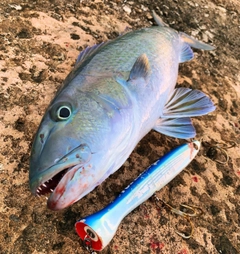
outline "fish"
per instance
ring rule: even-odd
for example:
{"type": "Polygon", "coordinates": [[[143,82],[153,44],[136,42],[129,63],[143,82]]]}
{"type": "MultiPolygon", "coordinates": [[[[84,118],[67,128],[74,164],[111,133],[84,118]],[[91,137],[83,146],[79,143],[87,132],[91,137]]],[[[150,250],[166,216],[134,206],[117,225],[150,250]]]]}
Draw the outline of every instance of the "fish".
{"type": "Polygon", "coordinates": [[[123,165],[141,139],[152,130],[176,138],[187,139],[195,137],[196,133],[190,117],[205,115],[215,110],[215,106],[209,97],[200,91],[182,87],[175,89],[178,73],[179,64],[195,58],[192,48],[207,50],[214,50],[213,46],[201,42],[182,32],[178,32],[165,24],[154,11],[153,15],[158,26],[148,27],[125,33],[115,39],[89,47],[80,53],[73,69],[66,78],[47,108],[34,138],[30,158],[29,181],[31,193],[37,196],[50,195],[47,201],[47,207],[52,210],[57,211],[69,206],[85,196],[123,165]]]}

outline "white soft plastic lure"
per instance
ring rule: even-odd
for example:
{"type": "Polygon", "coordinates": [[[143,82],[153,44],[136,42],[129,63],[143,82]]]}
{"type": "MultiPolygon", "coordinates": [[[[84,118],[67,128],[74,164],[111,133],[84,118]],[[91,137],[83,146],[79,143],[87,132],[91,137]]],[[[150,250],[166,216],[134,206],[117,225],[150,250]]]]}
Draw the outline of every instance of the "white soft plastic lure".
{"type": "Polygon", "coordinates": [[[196,133],[191,121],[190,117],[204,115],[216,109],[211,100],[202,92],[185,88],[175,88],[178,72],[179,63],[191,60],[194,56],[191,47],[209,50],[213,50],[212,46],[202,43],[183,33],[179,33],[168,27],[155,15],[156,22],[160,25],[127,33],[111,41],[85,49],[79,56],[75,67],[69,75],[49,106],[38,129],[32,148],[30,163],[30,186],[32,194],[39,195],[51,193],[47,204],[50,209],[57,210],[67,207],[86,195],[120,167],[129,156],[138,142],[152,129],[170,136],[180,138],[193,138],[196,133]]]}

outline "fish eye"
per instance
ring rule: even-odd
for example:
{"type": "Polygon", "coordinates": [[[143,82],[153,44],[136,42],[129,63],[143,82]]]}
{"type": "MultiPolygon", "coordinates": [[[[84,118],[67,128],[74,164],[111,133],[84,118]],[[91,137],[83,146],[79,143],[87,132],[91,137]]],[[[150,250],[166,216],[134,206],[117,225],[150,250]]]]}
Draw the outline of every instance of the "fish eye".
{"type": "Polygon", "coordinates": [[[60,107],[59,107],[57,111],[57,118],[60,120],[67,120],[71,115],[71,111],[70,107],[69,107],[65,105],[60,107]]]}

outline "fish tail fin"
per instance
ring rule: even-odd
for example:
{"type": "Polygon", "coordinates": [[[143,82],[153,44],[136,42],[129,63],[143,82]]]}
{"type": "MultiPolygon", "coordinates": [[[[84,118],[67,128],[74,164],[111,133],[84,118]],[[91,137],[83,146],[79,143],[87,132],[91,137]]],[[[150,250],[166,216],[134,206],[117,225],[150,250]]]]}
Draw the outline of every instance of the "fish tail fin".
{"type": "Polygon", "coordinates": [[[197,40],[186,34],[182,32],[178,33],[183,41],[179,62],[182,63],[190,60],[194,58],[194,54],[191,48],[191,47],[199,49],[208,50],[214,50],[215,48],[215,47],[197,40]]]}
{"type": "Polygon", "coordinates": [[[215,110],[215,107],[213,103],[209,97],[202,92],[198,90],[194,90],[187,88],[178,88],[174,90],[164,108],[162,117],[167,118],[173,118],[192,117],[204,115],[215,110]]]}
{"type": "Polygon", "coordinates": [[[179,34],[183,41],[192,47],[197,49],[210,50],[214,50],[215,48],[215,47],[206,43],[199,41],[188,35],[182,32],[179,32],[179,34]]]}

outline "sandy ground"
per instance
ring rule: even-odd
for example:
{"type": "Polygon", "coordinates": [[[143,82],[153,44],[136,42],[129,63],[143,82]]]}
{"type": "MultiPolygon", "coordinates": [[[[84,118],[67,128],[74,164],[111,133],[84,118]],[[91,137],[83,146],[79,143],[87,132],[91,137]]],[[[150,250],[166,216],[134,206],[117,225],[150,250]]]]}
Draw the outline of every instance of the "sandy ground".
{"type": "Polygon", "coordinates": [[[175,227],[186,232],[190,230],[188,222],[172,214],[166,207],[160,203],[158,208],[152,198],[136,209],[123,220],[114,238],[101,253],[169,253],[174,254],[207,253],[235,254],[240,252],[240,123],[239,119],[240,109],[240,4],[239,0],[222,0],[170,1],[138,0],[134,1],[108,0],[53,1],[2,0],[0,4],[0,186],[0,254],[21,253],[87,253],[74,230],[74,223],[79,219],[104,207],[120,193],[144,169],[165,153],[184,141],[170,138],[152,131],[141,141],[125,164],[94,191],[69,208],[58,212],[49,211],[46,207],[46,199],[33,197],[29,191],[28,178],[29,158],[32,139],[47,106],[59,86],[71,69],[79,52],[87,46],[117,37],[127,28],[135,29],[153,25],[151,10],[155,10],[170,25],[177,30],[187,33],[216,46],[216,50],[212,52],[196,51],[195,60],[180,65],[178,86],[197,88],[209,95],[217,106],[216,111],[206,116],[194,119],[194,124],[197,130],[197,138],[203,138],[203,145],[200,152],[191,165],[164,188],[155,195],[177,209],[181,203],[201,207],[203,215],[192,219],[194,226],[194,233],[192,238],[186,240],[176,234],[175,227]],[[235,141],[235,147],[225,149],[230,159],[224,164],[217,162],[226,160],[224,152],[216,148],[216,143],[232,144],[235,141]]]}

